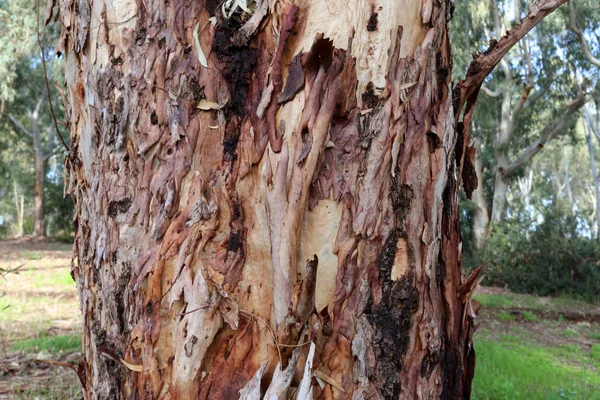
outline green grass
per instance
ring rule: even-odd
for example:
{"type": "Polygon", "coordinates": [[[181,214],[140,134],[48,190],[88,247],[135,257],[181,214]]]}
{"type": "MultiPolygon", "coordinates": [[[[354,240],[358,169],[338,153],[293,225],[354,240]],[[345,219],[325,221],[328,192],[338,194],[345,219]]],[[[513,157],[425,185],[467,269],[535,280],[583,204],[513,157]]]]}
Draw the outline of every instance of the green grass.
{"type": "Polygon", "coordinates": [[[512,299],[512,296],[506,295],[499,295],[479,294],[475,294],[473,297],[485,307],[494,308],[505,308],[514,306],[514,299],[512,299]]]}
{"type": "Polygon", "coordinates": [[[45,296],[6,295],[0,297],[0,340],[9,341],[9,342],[27,337],[40,337],[45,335],[48,330],[55,325],[54,321],[59,320],[69,328],[66,329],[72,329],[78,327],[78,303],[76,298],[68,298],[53,296],[45,296]]]}
{"type": "Polygon", "coordinates": [[[499,313],[495,316],[500,320],[505,321],[511,321],[515,320],[515,316],[511,313],[507,311],[504,311],[499,313]]]}
{"type": "Polygon", "coordinates": [[[13,350],[28,352],[35,352],[46,351],[51,353],[80,351],[81,347],[81,337],[78,335],[58,335],[56,336],[44,336],[37,338],[22,340],[17,342],[12,345],[13,350]]]}
{"type": "MultiPolygon", "coordinates": [[[[552,349],[520,344],[514,342],[510,343],[484,340],[479,340],[475,345],[477,353],[477,364],[473,387],[473,400],[520,400],[577,399],[596,400],[600,399],[600,374],[589,369],[573,367],[564,362],[552,349]]],[[[564,350],[569,353],[569,348],[564,350]]]]}
{"type": "Polygon", "coordinates": [[[600,341],[600,332],[596,332],[589,335],[590,338],[595,340],[600,341]]]}
{"type": "Polygon", "coordinates": [[[572,338],[579,337],[580,335],[580,333],[573,329],[567,328],[569,329],[565,329],[562,334],[565,338],[572,338]]]}
{"type": "Polygon", "coordinates": [[[529,311],[523,311],[522,313],[523,317],[526,322],[537,322],[538,319],[536,315],[533,313],[529,311]]]}
{"type": "Polygon", "coordinates": [[[600,345],[592,345],[591,350],[591,355],[595,360],[599,360],[600,362],[600,345]]]}

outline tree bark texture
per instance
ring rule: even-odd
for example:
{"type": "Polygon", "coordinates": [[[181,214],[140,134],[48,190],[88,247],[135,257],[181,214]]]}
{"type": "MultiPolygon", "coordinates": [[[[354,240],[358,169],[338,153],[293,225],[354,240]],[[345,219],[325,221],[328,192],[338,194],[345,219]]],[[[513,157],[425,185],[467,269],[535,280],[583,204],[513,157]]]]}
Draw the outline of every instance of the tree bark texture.
{"type": "Polygon", "coordinates": [[[77,224],[73,272],[82,298],[85,361],[80,370],[87,398],[228,399],[234,398],[411,399],[468,398],[474,363],[471,335],[472,317],[468,282],[463,285],[457,195],[464,140],[455,125],[450,87],[451,63],[447,25],[452,9],[447,2],[335,0],[292,3],[272,1],[259,3],[251,16],[236,13],[226,21],[219,2],[182,0],[60,0],[60,16],[70,107],[71,139],[69,191],[76,201],[77,224]]]}

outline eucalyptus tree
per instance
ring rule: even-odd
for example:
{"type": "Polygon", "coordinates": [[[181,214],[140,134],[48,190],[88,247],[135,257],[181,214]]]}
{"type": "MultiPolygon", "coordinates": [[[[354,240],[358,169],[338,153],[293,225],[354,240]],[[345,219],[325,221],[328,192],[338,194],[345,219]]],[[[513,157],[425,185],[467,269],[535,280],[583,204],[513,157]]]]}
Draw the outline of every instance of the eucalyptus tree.
{"type": "MultiPolygon", "coordinates": [[[[20,0],[8,2],[0,2],[0,19],[4,25],[3,39],[0,45],[0,99],[2,106],[0,117],[11,122],[11,126],[4,125],[4,139],[12,133],[16,133],[21,136],[23,141],[28,143],[33,162],[29,162],[28,166],[33,168],[33,211],[34,221],[33,236],[45,236],[44,187],[46,176],[46,166],[50,158],[64,153],[57,135],[57,126],[54,122],[48,98],[57,97],[56,90],[49,82],[61,73],[60,59],[56,61],[54,51],[44,42],[57,40],[50,31],[46,38],[38,33],[36,3],[30,0],[20,0]]],[[[22,224],[25,213],[23,191],[18,189],[24,184],[18,184],[16,175],[12,180],[18,224],[17,235],[23,234],[22,224]]],[[[17,151],[6,153],[1,162],[18,165],[17,151]]],[[[57,103],[55,115],[61,116],[61,109],[57,103]]],[[[17,175],[16,168],[8,168],[17,175]]]]}
{"type": "Polygon", "coordinates": [[[520,25],[472,61],[464,80],[451,87],[452,61],[448,32],[453,2],[324,0],[306,1],[89,1],[58,2],[62,32],[58,49],[64,53],[71,129],[68,190],[75,198],[77,224],[73,273],[81,295],[84,360],[77,369],[87,398],[288,398],[468,398],[475,362],[471,338],[474,313],[470,298],[478,273],[465,280],[462,275],[458,199],[459,176],[470,190],[474,189],[473,150],[468,148],[473,107],[482,81],[513,45],[565,0],[537,1],[520,25]]]}
{"type": "MultiPolygon", "coordinates": [[[[487,98],[480,101],[473,120],[475,131],[482,133],[474,144],[481,147],[475,151],[483,155],[482,162],[474,165],[481,184],[473,193],[473,237],[476,247],[481,248],[485,240],[488,222],[500,223],[506,214],[506,200],[511,180],[518,177],[535,156],[545,148],[548,142],[572,131],[578,112],[589,99],[596,83],[593,78],[582,88],[578,82],[577,75],[582,73],[589,67],[573,60],[580,59],[581,45],[573,44],[566,29],[570,22],[565,11],[554,15],[543,22],[499,63],[500,69],[492,73],[482,88],[487,98]],[[478,167],[486,168],[490,176],[484,177],[484,170],[478,167]],[[493,183],[485,183],[491,179],[493,183]]],[[[520,0],[500,1],[471,2],[457,10],[463,14],[455,22],[454,41],[471,49],[481,48],[487,40],[494,42],[500,35],[514,27],[524,11],[520,0]]],[[[459,69],[468,54],[460,53],[459,69]]]]}

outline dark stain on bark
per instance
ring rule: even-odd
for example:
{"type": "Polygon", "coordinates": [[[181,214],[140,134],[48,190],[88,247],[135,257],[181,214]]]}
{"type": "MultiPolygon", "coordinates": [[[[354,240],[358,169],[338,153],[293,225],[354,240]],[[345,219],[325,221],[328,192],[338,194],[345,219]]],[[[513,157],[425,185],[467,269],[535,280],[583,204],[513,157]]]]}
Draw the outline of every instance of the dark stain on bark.
{"type": "Polygon", "coordinates": [[[304,64],[308,71],[310,71],[315,74],[317,73],[320,66],[322,66],[326,72],[333,60],[333,56],[334,48],[332,39],[324,38],[323,34],[319,34],[306,57],[304,64]]]}
{"type": "MultiPolygon", "coordinates": [[[[443,216],[452,215],[452,208],[454,188],[455,184],[454,179],[448,179],[448,181],[442,195],[443,203],[443,216]]],[[[449,218],[444,217],[442,220],[442,233],[450,238],[451,235],[449,223],[449,218]]]]}
{"type": "Polygon", "coordinates": [[[367,31],[372,32],[376,31],[377,30],[378,22],[378,13],[376,12],[372,12],[368,21],[367,26],[367,31]]]}
{"type": "Polygon", "coordinates": [[[399,375],[402,368],[402,357],[406,353],[410,340],[410,329],[412,325],[412,317],[418,308],[419,295],[414,285],[413,273],[410,271],[398,281],[392,281],[391,276],[398,241],[402,235],[395,229],[388,237],[383,246],[378,260],[379,278],[382,290],[382,298],[380,303],[374,305],[371,297],[365,309],[365,314],[373,328],[373,348],[375,357],[378,361],[375,366],[374,377],[384,398],[398,398],[401,390],[399,375]]]}
{"type": "Polygon", "coordinates": [[[464,123],[459,121],[456,125],[456,137],[457,137],[455,149],[455,160],[458,165],[461,162],[462,158],[464,139],[464,123]]]}
{"type": "Polygon", "coordinates": [[[125,308],[125,303],[124,299],[126,299],[128,294],[127,291],[131,277],[131,266],[130,262],[123,263],[120,276],[117,282],[117,287],[115,291],[115,300],[120,331],[122,334],[126,331],[128,316],[128,310],[126,306],[125,308]]]}
{"type": "Polygon", "coordinates": [[[434,153],[436,150],[440,148],[441,144],[441,142],[438,136],[435,132],[429,131],[428,131],[426,135],[427,135],[427,139],[430,153],[434,153]]]}
{"type": "Polygon", "coordinates": [[[466,195],[468,199],[472,199],[472,193],[478,186],[478,181],[474,163],[475,163],[475,154],[476,150],[474,146],[472,145],[467,147],[463,165],[462,174],[461,179],[462,177],[463,187],[466,195]]]}
{"type": "Polygon", "coordinates": [[[375,127],[372,126],[373,118],[378,114],[380,110],[380,106],[376,106],[372,111],[368,113],[363,115],[359,115],[358,127],[359,139],[360,139],[359,144],[361,148],[366,150],[370,148],[371,143],[374,137],[378,135],[380,131],[375,127]]]}
{"type": "Polygon", "coordinates": [[[228,240],[227,245],[227,250],[232,252],[236,252],[240,249],[243,253],[243,237],[242,233],[239,229],[238,231],[232,232],[228,240]]]}
{"type": "MultiPolygon", "coordinates": [[[[247,115],[246,102],[250,89],[251,75],[257,64],[257,50],[249,45],[237,45],[233,43],[232,39],[242,23],[236,19],[232,18],[217,25],[212,49],[221,64],[221,72],[226,82],[230,95],[230,100],[224,108],[226,118],[228,122],[223,143],[223,154],[233,164],[237,159],[236,151],[240,134],[240,120],[247,115]]],[[[194,92],[194,97],[203,95],[203,89],[197,88],[194,92]]]]}
{"type": "Polygon", "coordinates": [[[117,201],[112,201],[109,203],[108,212],[108,216],[112,218],[114,218],[119,214],[123,214],[127,212],[131,206],[132,202],[133,201],[129,198],[125,198],[117,201]]]}
{"type": "Polygon", "coordinates": [[[197,78],[194,76],[191,80],[190,85],[190,90],[195,101],[197,102],[203,99],[205,99],[205,95],[204,91],[205,87],[200,85],[197,78]]]}
{"type": "Polygon", "coordinates": [[[236,151],[239,140],[240,135],[240,131],[237,123],[232,123],[227,125],[226,131],[224,136],[223,145],[223,153],[226,157],[229,160],[233,163],[237,160],[237,156],[236,151]]]}
{"type": "Polygon", "coordinates": [[[461,93],[459,86],[455,86],[452,91],[452,100],[454,115],[454,116],[456,120],[458,116],[461,110],[460,111],[461,93]]]}
{"type": "Polygon", "coordinates": [[[442,53],[437,52],[436,55],[437,82],[439,100],[445,98],[445,93],[447,89],[447,83],[450,72],[448,65],[446,65],[445,60],[442,56],[442,53]]]}
{"type": "Polygon", "coordinates": [[[368,108],[374,108],[380,102],[380,98],[375,94],[374,89],[374,85],[371,81],[367,85],[365,92],[362,93],[361,97],[364,105],[368,108]]]}
{"type": "Polygon", "coordinates": [[[242,215],[239,201],[236,197],[232,202],[231,215],[231,222],[234,222],[240,219],[242,215]]]}
{"type": "Polygon", "coordinates": [[[463,373],[463,368],[461,363],[457,361],[456,354],[451,350],[457,346],[455,346],[446,337],[444,340],[444,349],[445,347],[444,355],[442,377],[442,389],[440,399],[443,400],[449,400],[462,398],[459,394],[459,387],[457,377],[462,377],[463,373]]]}
{"type": "Polygon", "coordinates": [[[206,0],[206,8],[210,15],[213,16],[215,15],[218,9],[218,8],[222,3],[222,1],[220,0],[206,0]]]}
{"type": "Polygon", "coordinates": [[[222,65],[221,71],[227,83],[230,94],[230,100],[225,110],[240,116],[246,115],[245,105],[250,86],[250,82],[251,74],[257,63],[257,50],[249,46],[238,46],[233,43],[232,39],[239,28],[240,24],[233,19],[220,23],[216,30],[212,49],[215,54],[222,65]]]}
{"type": "Polygon", "coordinates": [[[402,229],[402,223],[406,217],[410,209],[412,200],[414,196],[413,190],[410,185],[403,184],[399,186],[398,181],[400,180],[400,176],[396,174],[396,182],[390,186],[390,194],[392,202],[392,206],[394,213],[396,217],[396,225],[398,229],[402,229]]]}

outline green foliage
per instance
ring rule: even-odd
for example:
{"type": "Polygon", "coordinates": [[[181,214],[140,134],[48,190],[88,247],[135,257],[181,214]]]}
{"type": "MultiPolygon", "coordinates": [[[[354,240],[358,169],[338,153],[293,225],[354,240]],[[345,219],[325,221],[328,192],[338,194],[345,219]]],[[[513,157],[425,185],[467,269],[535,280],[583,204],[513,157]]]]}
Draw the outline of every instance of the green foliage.
{"type": "Polygon", "coordinates": [[[600,345],[596,344],[591,346],[591,354],[594,359],[599,360],[600,360],[600,345]]]}
{"type": "MultiPolygon", "coordinates": [[[[47,159],[45,163],[44,207],[46,219],[46,233],[50,235],[70,233],[72,229],[73,206],[71,200],[63,198],[63,167],[65,152],[57,138],[48,104],[44,72],[42,67],[40,50],[35,41],[35,2],[28,0],[19,0],[8,2],[0,1],[0,27],[2,19],[27,14],[26,18],[18,29],[26,30],[29,40],[20,39],[7,46],[21,46],[16,50],[9,53],[4,43],[0,43],[0,73],[3,68],[3,60],[10,59],[10,72],[6,75],[0,74],[0,103],[5,100],[3,110],[0,114],[0,237],[16,235],[18,231],[18,204],[23,197],[24,215],[23,226],[25,235],[33,232],[33,186],[34,182],[33,139],[13,123],[11,117],[17,121],[32,132],[32,111],[40,104],[40,111],[37,123],[40,132],[42,153],[47,159]]],[[[43,55],[47,65],[51,96],[56,116],[60,120],[64,120],[64,110],[59,96],[52,82],[62,82],[65,78],[62,60],[56,58],[53,44],[57,41],[56,26],[51,25],[44,31],[43,38],[45,51],[43,55]]],[[[8,24],[9,29],[18,28],[8,24]]]]}
{"type": "Polygon", "coordinates": [[[517,224],[507,224],[494,227],[483,250],[465,255],[465,264],[469,270],[485,262],[484,272],[486,276],[484,284],[496,286],[508,286],[513,292],[532,293],[544,296],[569,296],[596,303],[600,301],[600,247],[597,241],[577,236],[577,227],[572,217],[546,215],[546,220],[533,231],[526,231],[517,224]]]}
{"type": "Polygon", "coordinates": [[[13,85],[16,75],[16,65],[15,60],[24,55],[32,53],[35,49],[36,15],[34,9],[35,2],[31,0],[0,0],[0,25],[2,28],[2,40],[0,40],[0,100],[5,100],[10,99],[14,96],[15,92],[13,85]]]}

